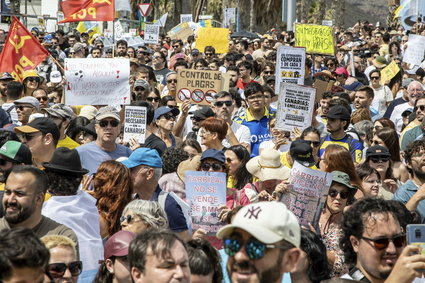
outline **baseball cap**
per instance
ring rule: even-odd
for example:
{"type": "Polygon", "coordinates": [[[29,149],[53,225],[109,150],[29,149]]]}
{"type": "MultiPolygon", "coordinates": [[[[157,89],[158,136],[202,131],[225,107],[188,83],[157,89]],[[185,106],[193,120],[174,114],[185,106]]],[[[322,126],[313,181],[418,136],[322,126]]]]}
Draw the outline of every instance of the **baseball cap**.
{"type": "Polygon", "coordinates": [[[178,116],[180,112],[179,109],[175,108],[171,108],[167,106],[161,106],[156,109],[154,113],[154,120],[156,120],[161,116],[170,112],[175,116],[178,116]]]}
{"type": "Polygon", "coordinates": [[[385,147],[378,145],[376,145],[371,147],[366,150],[366,158],[379,156],[380,157],[387,157],[387,158],[391,157],[391,155],[388,149],[385,147]]]}
{"type": "Polygon", "coordinates": [[[60,137],[60,133],[58,128],[56,124],[49,118],[45,117],[40,117],[42,118],[36,118],[26,125],[14,128],[14,131],[18,133],[30,133],[41,132],[45,134],[50,133],[51,133],[54,139],[54,140],[58,141],[60,137]]]}
{"type": "Polygon", "coordinates": [[[113,256],[121,257],[122,256],[126,256],[128,255],[128,251],[130,244],[135,237],[136,239],[136,234],[128,231],[121,230],[111,236],[107,241],[104,247],[104,258],[107,259],[113,256]]]}
{"type": "Polygon", "coordinates": [[[203,152],[200,160],[206,160],[204,159],[210,158],[214,159],[223,163],[225,162],[225,156],[223,152],[224,151],[213,149],[208,149],[203,152]]]}
{"type": "Polygon", "coordinates": [[[313,154],[313,150],[309,142],[299,139],[292,142],[290,148],[290,154],[293,160],[294,160],[307,167],[313,166],[316,163],[313,154]]]}
{"type": "Polygon", "coordinates": [[[193,116],[194,118],[198,118],[199,119],[204,120],[210,117],[214,117],[215,115],[215,114],[211,108],[207,106],[203,106],[204,107],[200,107],[202,108],[195,111],[194,110],[193,116]]]}
{"type": "Polygon", "coordinates": [[[0,73],[0,80],[13,80],[13,78],[10,73],[4,72],[2,73],[0,73]]]}
{"type": "Polygon", "coordinates": [[[148,82],[146,80],[142,79],[137,79],[139,80],[136,80],[134,84],[134,88],[137,87],[142,87],[146,90],[149,90],[150,92],[150,87],[148,82]]]}
{"type": "Polygon", "coordinates": [[[131,154],[129,158],[121,162],[129,169],[136,167],[140,165],[145,165],[151,167],[158,168],[162,168],[162,162],[161,158],[158,153],[155,149],[152,149],[143,147],[137,149],[131,154]]]}
{"type": "Polygon", "coordinates": [[[346,120],[350,120],[351,117],[349,112],[344,106],[340,105],[336,105],[332,107],[331,107],[327,115],[327,118],[338,119],[346,120]]]}
{"type": "Polygon", "coordinates": [[[335,69],[334,73],[338,75],[344,75],[347,79],[349,75],[347,69],[343,67],[339,67],[335,69]]]}
{"type": "Polygon", "coordinates": [[[218,231],[217,236],[218,238],[222,239],[229,236],[237,228],[244,230],[265,244],[272,244],[284,240],[292,244],[296,247],[300,247],[300,226],[297,217],[281,202],[271,201],[273,202],[258,202],[247,205],[237,212],[232,223],[223,227],[218,231]]]}
{"type": "Polygon", "coordinates": [[[86,105],[81,108],[79,116],[85,117],[90,120],[94,119],[98,111],[97,108],[91,105],[86,105]]]}
{"type": "Polygon", "coordinates": [[[50,82],[55,83],[60,83],[62,81],[62,77],[60,72],[58,71],[53,71],[52,73],[51,71],[50,78],[50,82]]]}
{"type": "Polygon", "coordinates": [[[28,70],[24,72],[23,75],[23,80],[24,80],[29,77],[39,77],[39,76],[36,70],[28,70]]]}
{"type": "Polygon", "coordinates": [[[191,51],[191,55],[199,55],[200,53],[200,51],[199,50],[195,48],[196,49],[192,49],[191,51]]]}
{"type": "Polygon", "coordinates": [[[358,89],[364,85],[360,82],[356,81],[351,84],[349,85],[342,85],[343,88],[350,91],[354,91],[358,89]]]}
{"type": "Polygon", "coordinates": [[[34,97],[30,96],[25,96],[15,101],[14,102],[15,105],[22,104],[28,104],[32,106],[37,109],[38,112],[39,110],[40,104],[38,100],[34,97]]]}
{"type": "Polygon", "coordinates": [[[118,112],[114,107],[110,106],[106,106],[99,109],[95,117],[95,119],[98,121],[107,118],[113,118],[119,121],[120,121],[120,117],[118,112]]]}
{"type": "Polygon", "coordinates": [[[83,44],[79,42],[78,42],[74,44],[73,47],[74,52],[76,53],[80,51],[83,51],[85,47],[84,44],[83,44]]]}
{"type": "Polygon", "coordinates": [[[333,175],[332,181],[343,185],[349,188],[350,189],[357,190],[357,188],[352,185],[351,185],[349,176],[345,173],[340,171],[332,171],[332,177],[333,175]]]}
{"type": "Polygon", "coordinates": [[[3,145],[0,149],[0,155],[4,156],[14,161],[28,165],[32,165],[32,155],[30,150],[26,145],[19,142],[10,140],[3,144],[3,145]]]}
{"type": "Polygon", "coordinates": [[[71,120],[75,115],[71,108],[70,107],[63,104],[56,104],[48,108],[42,109],[50,115],[54,117],[60,118],[68,120],[71,120]]]}

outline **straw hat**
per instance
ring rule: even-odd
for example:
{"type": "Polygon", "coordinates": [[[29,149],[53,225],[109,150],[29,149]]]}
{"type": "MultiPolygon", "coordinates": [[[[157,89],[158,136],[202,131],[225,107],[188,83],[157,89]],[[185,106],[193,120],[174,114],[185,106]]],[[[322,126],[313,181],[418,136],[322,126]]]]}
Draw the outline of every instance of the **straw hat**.
{"type": "Polygon", "coordinates": [[[260,181],[264,181],[268,180],[277,179],[281,180],[288,179],[290,174],[290,169],[284,166],[280,161],[280,154],[277,150],[271,149],[264,149],[259,156],[252,158],[246,165],[247,170],[254,176],[260,180],[260,181]]]}
{"type": "Polygon", "coordinates": [[[201,161],[201,155],[196,155],[190,159],[184,161],[180,163],[177,169],[177,174],[180,179],[184,182],[185,182],[185,172],[188,171],[197,171],[200,165],[201,161]]]}

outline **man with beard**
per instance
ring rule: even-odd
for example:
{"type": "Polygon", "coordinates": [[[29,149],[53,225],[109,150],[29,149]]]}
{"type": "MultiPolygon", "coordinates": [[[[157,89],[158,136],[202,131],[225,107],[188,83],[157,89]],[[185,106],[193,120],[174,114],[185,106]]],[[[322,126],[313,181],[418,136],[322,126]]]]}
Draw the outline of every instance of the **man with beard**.
{"type": "Polygon", "coordinates": [[[333,94],[332,92],[324,92],[319,102],[320,104],[320,108],[317,110],[318,114],[316,117],[316,119],[324,124],[326,124],[327,119],[327,115],[329,111],[330,107],[330,101],[332,100],[333,94]]]}
{"type": "Polygon", "coordinates": [[[30,229],[34,232],[36,236],[40,238],[47,235],[63,235],[68,237],[78,244],[76,234],[69,228],[64,225],[58,223],[47,217],[42,216],[41,212],[48,185],[48,179],[46,174],[41,170],[33,166],[25,165],[13,167],[7,179],[5,187],[4,195],[2,200],[4,217],[0,218],[0,230],[9,230],[16,227],[22,227],[30,229]]]}
{"type": "Polygon", "coordinates": [[[192,122],[192,132],[188,133],[185,139],[193,139],[197,140],[198,138],[199,129],[201,128],[201,123],[206,119],[210,117],[214,117],[214,113],[210,107],[206,106],[201,106],[201,108],[195,111],[194,112],[191,118],[190,118],[192,122]]]}
{"type": "Polygon", "coordinates": [[[229,83],[229,88],[236,87],[238,80],[238,79],[240,75],[239,68],[233,65],[232,65],[228,67],[226,72],[229,76],[230,78],[229,83]]]}
{"type": "Polygon", "coordinates": [[[423,222],[425,218],[425,195],[425,158],[424,160],[425,152],[425,140],[422,139],[414,141],[408,146],[404,152],[404,157],[407,169],[412,177],[403,185],[398,188],[394,194],[394,199],[403,202],[410,211],[418,211],[421,216],[423,222]]]}
{"type": "Polygon", "coordinates": [[[362,153],[363,147],[361,143],[350,135],[345,132],[349,125],[350,121],[350,114],[347,108],[341,105],[334,105],[329,111],[327,117],[327,124],[326,126],[329,133],[322,141],[320,148],[319,155],[322,156],[325,151],[326,147],[332,144],[337,144],[343,146],[349,150],[354,162],[360,163],[362,157],[362,153]]]}
{"type": "Polygon", "coordinates": [[[126,41],[124,40],[118,40],[117,45],[117,57],[126,57],[126,54],[128,45],[126,41]]]}
{"type": "Polygon", "coordinates": [[[422,96],[417,99],[415,107],[416,111],[416,116],[415,120],[416,120],[421,124],[403,133],[400,138],[401,142],[401,150],[404,151],[409,144],[415,140],[418,140],[423,138],[425,133],[425,118],[424,120],[425,114],[425,96],[422,96]]]}
{"type": "Polygon", "coordinates": [[[14,81],[13,77],[8,73],[0,73],[0,104],[2,104],[6,102],[7,98],[6,94],[7,84],[12,81],[14,81]]]}
{"type": "Polygon", "coordinates": [[[372,107],[371,106],[372,102],[374,98],[374,92],[372,88],[368,86],[364,86],[360,88],[355,92],[354,101],[354,108],[357,110],[364,108],[369,109],[370,114],[372,121],[374,121],[380,118],[382,118],[381,117],[378,111],[372,107]]]}
{"type": "Polygon", "coordinates": [[[290,272],[297,264],[301,254],[300,245],[300,227],[296,216],[286,208],[284,204],[280,202],[261,202],[257,203],[253,203],[243,207],[234,217],[232,224],[227,225],[220,229],[217,234],[218,238],[223,239],[224,250],[229,257],[227,263],[227,271],[231,282],[235,283],[244,282],[274,283],[282,281],[282,277],[285,272],[290,272]]]}

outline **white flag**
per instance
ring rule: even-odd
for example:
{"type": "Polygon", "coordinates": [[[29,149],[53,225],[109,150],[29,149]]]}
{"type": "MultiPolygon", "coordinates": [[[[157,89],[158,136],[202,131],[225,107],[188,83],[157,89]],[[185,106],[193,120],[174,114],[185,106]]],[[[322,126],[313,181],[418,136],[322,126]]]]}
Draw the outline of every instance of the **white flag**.
{"type": "Polygon", "coordinates": [[[115,0],[115,11],[132,11],[129,0],[115,0]]]}
{"type": "Polygon", "coordinates": [[[159,18],[161,19],[156,20],[154,23],[154,25],[158,25],[162,27],[164,27],[166,23],[168,15],[168,12],[166,13],[159,18]]]}

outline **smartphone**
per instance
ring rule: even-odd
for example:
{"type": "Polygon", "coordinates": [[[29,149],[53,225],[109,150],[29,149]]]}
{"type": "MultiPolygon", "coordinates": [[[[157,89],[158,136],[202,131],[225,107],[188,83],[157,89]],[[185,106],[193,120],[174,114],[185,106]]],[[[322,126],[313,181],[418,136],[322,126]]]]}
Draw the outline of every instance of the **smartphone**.
{"type": "Polygon", "coordinates": [[[407,243],[410,245],[416,245],[421,247],[422,249],[421,254],[425,256],[425,224],[409,224],[406,229],[407,231],[406,238],[407,236],[407,243]]]}

